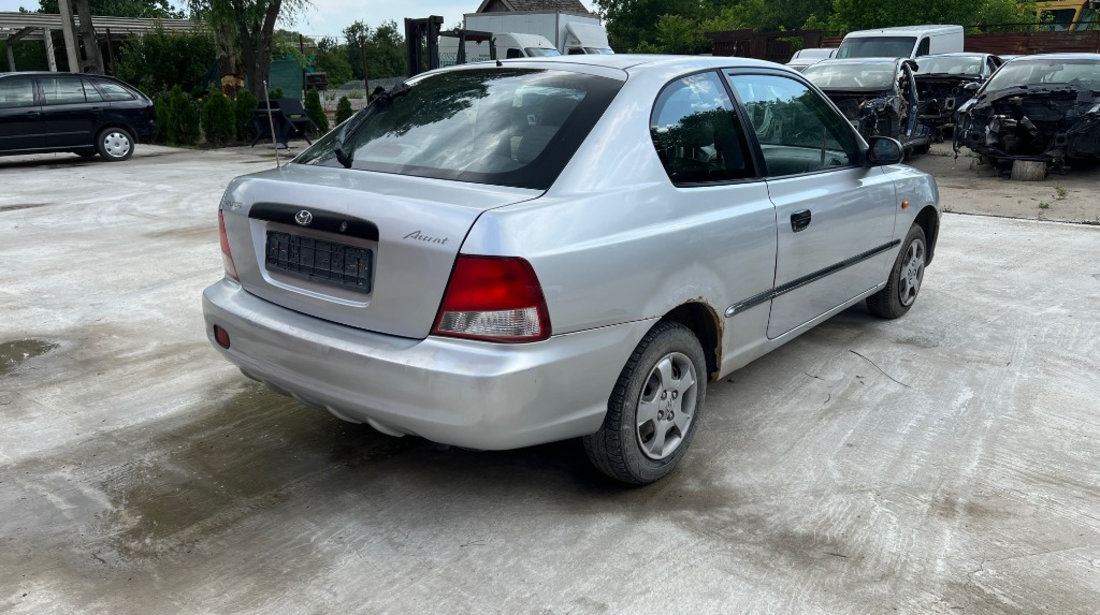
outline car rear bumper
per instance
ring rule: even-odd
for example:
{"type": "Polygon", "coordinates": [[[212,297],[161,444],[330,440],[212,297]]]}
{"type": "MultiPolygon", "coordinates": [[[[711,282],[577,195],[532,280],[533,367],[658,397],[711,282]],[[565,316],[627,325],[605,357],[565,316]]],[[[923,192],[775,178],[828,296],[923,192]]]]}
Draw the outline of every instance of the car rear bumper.
{"type": "Polygon", "coordinates": [[[248,376],[308,404],[325,408],[345,421],[364,422],[393,435],[411,434],[446,444],[489,450],[511,449],[594,433],[601,425],[612,388],[634,347],[653,323],[641,321],[553,337],[545,341],[526,344],[502,344],[428,336],[422,340],[382,335],[314,318],[278,306],[246,292],[236,283],[225,279],[204,290],[203,305],[207,335],[216,348],[248,376]],[[230,336],[230,349],[224,349],[214,340],[213,325],[223,327],[230,336]]]}

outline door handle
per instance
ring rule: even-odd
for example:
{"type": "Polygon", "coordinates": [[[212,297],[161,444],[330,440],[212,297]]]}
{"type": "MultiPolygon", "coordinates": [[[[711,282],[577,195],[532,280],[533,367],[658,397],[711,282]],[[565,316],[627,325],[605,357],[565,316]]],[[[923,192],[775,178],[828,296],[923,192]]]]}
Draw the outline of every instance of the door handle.
{"type": "Polygon", "coordinates": [[[796,233],[801,231],[808,227],[811,221],[812,214],[810,210],[801,210],[790,215],[790,219],[792,231],[796,233]]]}
{"type": "Polygon", "coordinates": [[[26,117],[31,118],[35,118],[40,116],[41,114],[40,112],[32,111],[27,113],[26,112],[26,117]]]}

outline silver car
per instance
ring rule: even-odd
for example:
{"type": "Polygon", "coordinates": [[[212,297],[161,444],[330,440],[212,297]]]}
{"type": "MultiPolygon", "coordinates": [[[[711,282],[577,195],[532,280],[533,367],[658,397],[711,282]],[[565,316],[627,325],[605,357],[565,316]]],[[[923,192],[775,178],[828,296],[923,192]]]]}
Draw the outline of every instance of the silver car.
{"type": "Polygon", "coordinates": [[[933,254],[940,221],[937,187],[930,176],[902,165],[899,142],[880,136],[866,143],[830,102],[798,73],[775,64],[738,58],[611,55],[546,58],[476,64],[428,72],[387,93],[281,168],[234,179],[218,209],[226,277],[205,290],[203,303],[209,339],[249,377],[346,420],[368,423],[380,431],[477,449],[509,449],[581,436],[594,466],[618,480],[641,485],[662,478],[681,460],[701,419],[708,382],[719,379],[859,301],[884,318],[899,317],[912,307],[933,254]]]}

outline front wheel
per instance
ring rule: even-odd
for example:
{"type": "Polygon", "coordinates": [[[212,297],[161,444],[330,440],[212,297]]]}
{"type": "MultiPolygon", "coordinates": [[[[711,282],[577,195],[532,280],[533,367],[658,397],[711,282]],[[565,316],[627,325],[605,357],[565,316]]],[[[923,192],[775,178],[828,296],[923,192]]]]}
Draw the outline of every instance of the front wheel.
{"type": "Polygon", "coordinates": [[[102,158],[108,161],[123,161],[128,159],[132,156],[134,147],[134,139],[130,132],[123,128],[117,127],[109,127],[100,131],[96,140],[96,149],[102,158]]]}
{"type": "Polygon", "coordinates": [[[630,484],[643,485],[655,482],[670,472],[682,458],[694,434],[706,393],[706,364],[702,348],[697,338],[687,327],[675,322],[661,322],[648,332],[635,349],[620,375],[609,401],[607,414],[600,431],[584,438],[585,451],[593,465],[608,476],[630,484]]]}
{"type": "Polygon", "coordinates": [[[924,231],[918,224],[914,224],[909,230],[893,267],[886,287],[867,298],[867,307],[871,313],[882,318],[895,319],[905,314],[914,303],[921,286],[927,261],[927,245],[924,231]]]}

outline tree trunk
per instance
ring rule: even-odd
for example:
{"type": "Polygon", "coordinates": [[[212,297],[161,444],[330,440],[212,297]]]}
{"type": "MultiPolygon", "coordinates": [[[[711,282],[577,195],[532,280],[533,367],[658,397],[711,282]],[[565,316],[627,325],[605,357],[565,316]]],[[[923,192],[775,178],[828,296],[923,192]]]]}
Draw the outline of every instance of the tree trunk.
{"type": "Polygon", "coordinates": [[[281,6],[281,0],[271,0],[266,9],[261,27],[259,32],[248,32],[243,22],[239,29],[240,43],[244,64],[244,69],[249,88],[259,101],[265,100],[267,93],[265,89],[265,83],[269,79],[271,59],[271,43],[274,29],[281,6]]]}

